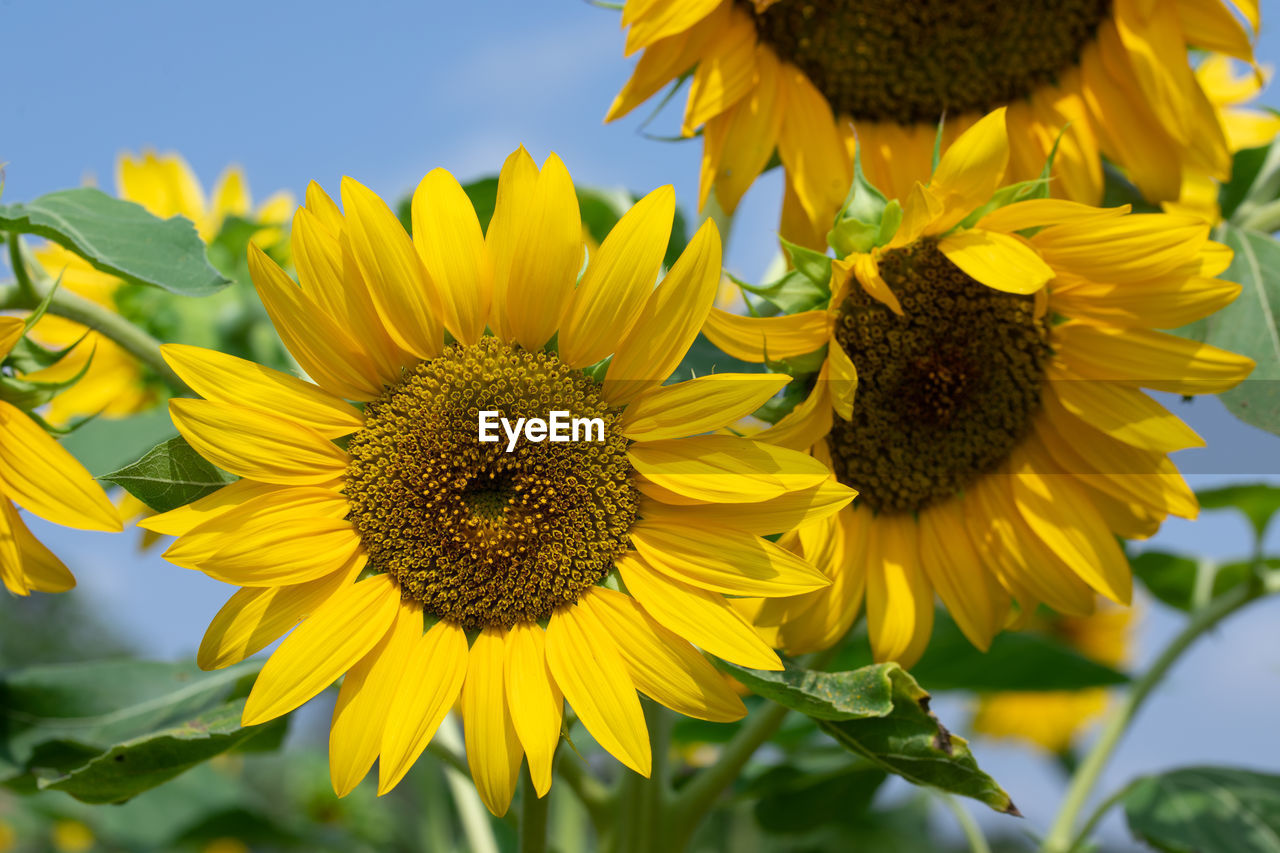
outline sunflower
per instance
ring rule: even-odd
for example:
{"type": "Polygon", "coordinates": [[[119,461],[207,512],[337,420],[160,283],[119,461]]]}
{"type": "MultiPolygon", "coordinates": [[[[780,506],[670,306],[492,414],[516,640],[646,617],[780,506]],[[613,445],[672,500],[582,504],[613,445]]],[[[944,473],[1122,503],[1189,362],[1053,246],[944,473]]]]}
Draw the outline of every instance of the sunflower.
{"type": "Polygon", "coordinates": [[[631,770],[647,775],[652,759],[637,690],[684,715],[730,721],[745,714],[743,704],[696,648],[746,666],[779,669],[779,659],[724,595],[788,596],[828,585],[821,571],[761,536],[834,513],[854,496],[809,455],[714,432],[763,404],[784,382],[769,374],[713,375],[661,386],[694,340],[719,288],[721,249],[715,225],[705,223],[655,290],[676,207],[670,186],[653,191],[623,216],[584,268],[580,215],[571,179],[555,154],[539,168],[521,147],[501,170],[495,211],[486,236],[464,191],[448,172],[436,169],[423,179],[412,200],[412,239],[379,197],[349,177],[342,182],[342,210],[314,183],[293,221],[292,246],[301,288],[256,247],[250,249],[250,271],[269,315],[311,383],[218,352],[170,344],[164,354],[177,373],[206,399],[171,401],[175,426],[206,459],[244,478],[188,506],[144,521],[143,527],[178,537],[166,557],[241,587],[214,619],[199,651],[200,666],[215,669],[241,660],[301,623],[268,659],[246,703],[243,722],[256,725],[291,711],[345,674],[330,732],[331,776],[338,795],[349,793],[379,758],[379,791],[396,786],[460,698],[469,764],[481,796],[495,814],[506,812],[524,755],[540,797],[548,790],[566,699],[597,741],[631,770]],[[547,416],[550,410],[601,423],[592,440],[552,443],[528,430],[523,440],[478,441],[482,413],[498,412],[510,422],[547,416]]]}
{"type": "MultiPolygon", "coordinates": [[[[118,532],[122,529],[121,519],[103,491],[83,466],[28,415],[4,400],[0,400],[0,579],[12,594],[26,596],[33,590],[43,592],[63,592],[75,586],[75,579],[65,565],[37,540],[18,515],[15,504],[51,522],[78,529],[118,532]]],[[[0,363],[7,357],[25,332],[25,321],[12,317],[0,317],[0,363]]]]}
{"type": "MultiPolygon", "coordinates": [[[[1230,57],[1214,53],[1205,58],[1196,69],[1197,80],[1211,103],[1225,132],[1229,150],[1233,152],[1269,145],[1280,133],[1280,116],[1273,111],[1253,109],[1245,105],[1259,94],[1266,82],[1264,72],[1251,69],[1237,74],[1230,57]]],[[[1218,203],[1219,185],[1210,175],[1192,171],[1184,174],[1180,196],[1177,200],[1163,202],[1165,212],[1199,215],[1215,225],[1221,218],[1218,203]]]]}
{"type": "MultiPolygon", "coordinates": [[[[867,176],[891,197],[906,198],[914,182],[928,178],[939,119],[946,116],[945,145],[987,112],[1007,105],[1012,142],[1010,172],[1014,179],[1032,178],[1057,142],[1055,195],[1089,204],[1100,202],[1103,185],[1102,156],[1114,162],[1153,201],[1178,199],[1184,167],[1224,180],[1232,165],[1222,124],[1188,64],[1187,47],[1194,46],[1253,62],[1250,32],[1221,0],[1038,0],[1016,3],[964,0],[627,0],[622,15],[628,55],[644,51],[605,119],[617,119],[693,69],[681,133],[703,135],[701,202],[714,186],[718,202],[729,213],[777,150],[786,174],[781,232],[795,242],[819,247],[851,183],[855,132],[867,176]]],[[[1233,0],[1256,32],[1258,0],[1233,0]]]]}
{"type": "MultiPolygon", "coordinates": [[[[1056,755],[1066,754],[1083,726],[1100,716],[1106,710],[1108,694],[1106,688],[1091,688],[1075,691],[1011,691],[982,695],[974,719],[973,730],[990,736],[1021,739],[1056,755]]],[[[1050,618],[1033,617],[1031,628],[1060,639],[1090,659],[1113,668],[1123,665],[1127,660],[1133,610],[1127,608],[1107,607],[1087,617],[1054,616],[1050,618]]]]}
{"type": "Polygon", "coordinates": [[[790,599],[738,602],[759,624],[774,628],[779,646],[795,653],[828,646],[845,633],[864,599],[875,657],[913,663],[931,634],[935,591],[973,644],[985,649],[1011,612],[1011,596],[1027,615],[1041,602],[1070,616],[1091,613],[1097,592],[1118,603],[1129,602],[1132,575],[1114,534],[1144,539],[1170,514],[1194,518],[1198,502],[1165,454],[1203,443],[1188,427],[1138,389],[1148,388],[1190,395],[1224,391],[1246,378],[1252,360],[1156,329],[1178,327],[1230,303],[1240,286],[1213,278],[1230,264],[1231,250],[1208,240],[1209,225],[1198,218],[1097,208],[1065,200],[1029,199],[1007,204],[1011,190],[1001,189],[1010,155],[1003,109],[976,123],[945,152],[928,186],[917,184],[904,205],[889,201],[876,239],[833,263],[829,292],[813,310],[775,318],[747,318],[713,310],[704,331],[728,354],[750,361],[795,359],[825,350],[814,391],[787,416],[755,438],[828,458],[837,478],[861,493],[857,504],[835,517],[799,527],[786,542],[830,573],[832,589],[790,599]]]}
{"type": "MultiPolygon", "coordinates": [[[[228,167],[219,178],[209,200],[189,165],[176,152],[160,155],[148,150],[138,157],[123,153],[117,163],[116,185],[119,198],[138,203],[155,216],[166,218],[179,215],[190,219],[204,242],[214,239],[229,216],[250,216],[267,226],[254,237],[267,246],[279,240],[294,199],[287,193],[276,193],[255,209],[242,170],[237,166],[228,167]]],[[[53,400],[47,416],[51,423],[62,425],[79,416],[127,417],[155,404],[155,396],[136,360],[115,342],[72,321],[45,314],[32,336],[48,346],[66,347],[84,338],[83,342],[56,365],[31,376],[40,381],[61,381],[78,375],[92,357],[92,362],[80,382],[53,400]]],[[[116,310],[115,296],[123,282],[92,267],[85,259],[51,242],[32,254],[51,279],[61,276],[61,286],[100,305],[116,310]]]]}

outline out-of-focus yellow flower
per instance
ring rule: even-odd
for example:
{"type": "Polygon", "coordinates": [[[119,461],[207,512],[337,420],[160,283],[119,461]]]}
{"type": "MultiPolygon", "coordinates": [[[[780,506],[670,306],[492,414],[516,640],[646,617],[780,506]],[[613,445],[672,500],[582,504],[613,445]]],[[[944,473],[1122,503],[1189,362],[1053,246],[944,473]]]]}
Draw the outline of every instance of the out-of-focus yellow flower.
{"type": "MultiPolygon", "coordinates": [[[[974,730],[991,736],[1018,739],[1037,745],[1054,754],[1066,753],[1083,726],[1100,716],[1108,704],[1107,691],[1101,687],[1076,691],[1006,692],[984,696],[980,701],[973,725],[974,730]]],[[[1088,658],[1109,666],[1118,667],[1127,661],[1132,624],[1132,609],[1106,608],[1086,618],[1059,616],[1041,622],[1037,627],[1062,639],[1088,658]]]]}
{"type": "Polygon", "coordinates": [[[0,820],[0,853],[7,853],[15,848],[16,844],[16,832],[10,824],[4,820],[0,820]]]}
{"type": "MultiPolygon", "coordinates": [[[[288,192],[277,192],[255,209],[242,170],[230,165],[219,178],[209,199],[188,164],[176,153],[157,154],[149,150],[140,155],[122,154],[117,164],[117,196],[138,203],[158,217],[185,216],[193,222],[201,239],[207,242],[216,236],[228,216],[249,216],[268,226],[253,237],[261,245],[272,245],[281,239],[283,226],[291,214],[295,199],[288,192]]],[[[78,416],[125,417],[150,407],[156,400],[146,385],[137,361],[113,341],[65,318],[46,315],[37,325],[32,337],[48,347],[67,347],[88,334],[75,350],[55,365],[30,376],[37,381],[64,381],[77,375],[92,356],[93,360],[82,380],[51,402],[47,420],[59,426],[78,416]]],[[[92,267],[86,260],[52,242],[32,254],[51,278],[61,277],[61,286],[106,308],[115,309],[115,295],[121,281],[92,267]]]]}
{"type": "Polygon", "coordinates": [[[95,844],[95,836],[88,826],[78,820],[59,820],[53,825],[51,841],[55,849],[61,853],[83,853],[93,848],[95,844]]]}
{"type": "MultiPolygon", "coordinates": [[[[1195,70],[1196,77],[1224,129],[1229,148],[1234,152],[1267,145],[1280,134],[1280,116],[1273,112],[1243,106],[1258,95],[1267,83],[1270,69],[1256,69],[1233,63],[1231,56],[1212,54],[1195,70]]],[[[1216,224],[1221,218],[1218,202],[1219,183],[1207,174],[1189,169],[1184,172],[1181,194],[1176,201],[1166,202],[1163,206],[1166,212],[1194,215],[1216,224]]]]}
{"type": "Polygon", "coordinates": [[[251,848],[241,840],[233,838],[218,838],[209,842],[203,849],[202,853],[250,853],[251,848]]]}

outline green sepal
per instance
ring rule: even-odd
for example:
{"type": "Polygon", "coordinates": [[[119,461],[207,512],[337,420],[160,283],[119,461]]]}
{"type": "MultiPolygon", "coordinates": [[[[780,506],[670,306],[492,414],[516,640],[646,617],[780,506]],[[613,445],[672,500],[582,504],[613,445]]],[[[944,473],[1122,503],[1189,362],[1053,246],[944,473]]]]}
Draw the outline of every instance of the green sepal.
{"type": "Polygon", "coordinates": [[[30,410],[45,405],[60,393],[74,385],[82,379],[92,363],[91,356],[75,375],[64,380],[51,382],[40,382],[9,375],[0,374],[0,398],[22,410],[30,410]]]}

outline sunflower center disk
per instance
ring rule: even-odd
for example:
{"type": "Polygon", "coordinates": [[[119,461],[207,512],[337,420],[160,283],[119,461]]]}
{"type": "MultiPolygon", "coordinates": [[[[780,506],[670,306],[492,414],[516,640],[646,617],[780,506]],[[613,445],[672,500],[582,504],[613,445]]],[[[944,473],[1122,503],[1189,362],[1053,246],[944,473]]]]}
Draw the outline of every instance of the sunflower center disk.
{"type": "Polygon", "coordinates": [[[366,427],[350,439],[346,486],[351,518],[359,531],[373,570],[392,575],[406,598],[421,602],[427,612],[470,629],[508,626],[547,618],[557,607],[571,603],[609,572],[614,558],[625,550],[637,507],[624,438],[616,428],[617,413],[602,401],[596,383],[548,353],[530,352],[487,338],[473,346],[451,345],[440,357],[421,363],[366,408],[366,427]],[[521,436],[512,450],[501,426],[497,442],[483,443],[477,438],[480,411],[498,411],[513,427],[520,418],[545,418],[558,409],[578,418],[600,418],[605,424],[604,441],[533,441],[521,436]]]}
{"type": "Polygon", "coordinates": [[[895,121],[901,124],[934,123],[944,114],[982,113],[1028,96],[1038,86],[1055,82],[1060,74],[1077,63],[1082,51],[1110,12],[1111,0],[807,0],[780,0],[757,14],[751,0],[737,0],[754,17],[760,39],[773,47],[778,56],[802,69],[837,112],[861,120],[895,121]]]}
{"type": "Polygon", "coordinates": [[[836,339],[858,369],[859,383],[851,422],[837,417],[828,438],[837,479],[860,491],[860,500],[879,512],[912,512],[956,494],[981,475],[997,467],[1023,437],[1040,402],[1040,388],[1049,352],[1046,325],[1034,317],[1034,298],[995,291],[969,278],[941,253],[932,239],[885,253],[880,260],[881,275],[900,300],[905,316],[898,316],[854,283],[839,310],[836,339]]]}

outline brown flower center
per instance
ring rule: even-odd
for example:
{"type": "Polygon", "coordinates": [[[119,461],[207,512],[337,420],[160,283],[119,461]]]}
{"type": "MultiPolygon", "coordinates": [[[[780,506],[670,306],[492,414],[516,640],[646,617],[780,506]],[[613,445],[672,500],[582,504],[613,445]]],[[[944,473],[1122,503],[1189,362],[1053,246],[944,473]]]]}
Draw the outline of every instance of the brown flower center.
{"type": "Polygon", "coordinates": [[[900,301],[905,315],[898,316],[855,284],[839,310],[836,339],[858,369],[859,385],[850,422],[837,417],[827,440],[838,480],[860,491],[860,500],[879,512],[912,512],[959,493],[977,477],[996,468],[1024,436],[1040,403],[1040,391],[1049,352],[1046,323],[1034,317],[1034,298],[995,291],[969,278],[937,249],[936,240],[926,239],[906,248],[888,251],[880,259],[881,275],[900,301]]]}
{"type": "Polygon", "coordinates": [[[802,69],[826,97],[836,113],[860,120],[895,121],[901,124],[934,123],[944,114],[985,113],[1028,96],[1039,86],[1054,83],[1063,72],[1078,63],[1082,51],[1111,12],[1111,0],[780,0],[758,14],[750,0],[737,0],[754,17],[761,40],[773,47],[778,56],[802,69]]]}
{"type": "Polygon", "coordinates": [[[472,629],[545,619],[558,607],[572,602],[609,572],[615,557],[625,550],[637,507],[624,438],[616,428],[617,413],[601,400],[598,384],[544,352],[530,352],[487,338],[475,346],[452,345],[439,357],[420,364],[366,408],[366,427],[352,437],[346,487],[351,515],[369,555],[371,569],[393,576],[405,597],[421,602],[427,612],[472,629]],[[534,442],[522,436],[510,453],[504,427],[497,427],[498,442],[478,441],[480,411],[497,411],[514,427],[520,418],[548,418],[552,411],[570,412],[573,418],[600,418],[605,424],[603,441],[534,442]]]}

